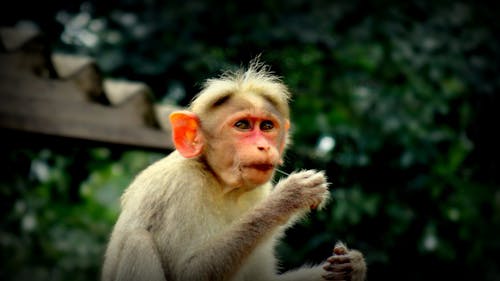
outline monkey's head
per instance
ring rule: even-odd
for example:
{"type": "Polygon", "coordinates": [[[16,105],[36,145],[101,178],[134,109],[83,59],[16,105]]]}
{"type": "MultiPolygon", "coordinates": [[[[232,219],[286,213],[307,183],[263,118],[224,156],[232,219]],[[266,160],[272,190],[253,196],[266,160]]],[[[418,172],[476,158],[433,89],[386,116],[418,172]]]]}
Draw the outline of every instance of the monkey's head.
{"type": "Polygon", "coordinates": [[[202,90],[193,101],[188,111],[178,111],[170,114],[174,144],[179,153],[187,158],[197,158],[206,163],[217,178],[230,190],[236,188],[250,189],[265,183],[272,178],[275,168],[282,163],[282,157],[288,141],[288,130],[290,126],[288,100],[290,95],[285,85],[264,66],[258,63],[252,63],[247,71],[226,73],[219,78],[208,80],[202,90]]]}

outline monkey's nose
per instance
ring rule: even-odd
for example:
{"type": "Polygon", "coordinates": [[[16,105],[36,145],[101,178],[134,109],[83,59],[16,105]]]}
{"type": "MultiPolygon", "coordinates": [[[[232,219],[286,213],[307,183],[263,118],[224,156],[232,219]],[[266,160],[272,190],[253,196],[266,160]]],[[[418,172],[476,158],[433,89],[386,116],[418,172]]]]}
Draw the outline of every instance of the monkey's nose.
{"type": "Polygon", "coordinates": [[[267,151],[271,148],[268,146],[259,146],[257,147],[259,151],[267,151]]]}

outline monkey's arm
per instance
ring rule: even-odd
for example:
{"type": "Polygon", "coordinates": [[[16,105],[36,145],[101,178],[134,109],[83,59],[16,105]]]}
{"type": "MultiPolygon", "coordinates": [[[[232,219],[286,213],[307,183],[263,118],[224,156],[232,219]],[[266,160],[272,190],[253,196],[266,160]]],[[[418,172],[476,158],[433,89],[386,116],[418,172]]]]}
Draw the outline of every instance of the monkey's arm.
{"type": "Polygon", "coordinates": [[[235,274],[255,248],[261,244],[264,239],[271,236],[281,223],[280,218],[274,214],[266,207],[259,207],[250,212],[238,222],[232,225],[229,229],[207,243],[206,243],[195,252],[186,257],[183,263],[184,268],[181,271],[182,276],[181,280],[228,280],[235,274]]]}
{"type": "Polygon", "coordinates": [[[125,238],[121,252],[117,261],[115,270],[116,274],[114,278],[110,276],[106,277],[103,277],[103,280],[116,281],[140,280],[159,281],[165,281],[165,275],[161,265],[160,259],[151,235],[147,230],[135,230],[125,238]]]}
{"type": "Polygon", "coordinates": [[[324,174],[313,171],[306,171],[293,174],[284,181],[279,183],[269,197],[243,216],[225,231],[207,243],[203,244],[196,252],[190,254],[183,259],[183,269],[181,270],[182,280],[226,280],[231,278],[245,262],[247,257],[264,241],[272,236],[281,226],[285,224],[292,215],[313,205],[318,205],[324,200],[327,189],[324,174]]]}
{"type": "Polygon", "coordinates": [[[366,265],[362,253],[356,250],[349,250],[343,243],[339,242],[335,245],[333,256],[329,257],[323,265],[312,267],[310,268],[306,267],[286,272],[280,276],[279,281],[294,281],[317,280],[327,280],[340,281],[344,280],[359,281],[364,281],[366,277],[366,265]]]}
{"type": "Polygon", "coordinates": [[[301,268],[288,271],[280,275],[279,276],[278,280],[281,281],[295,281],[318,280],[322,280],[322,276],[325,272],[325,270],[321,267],[323,266],[315,266],[311,267],[303,267],[301,268]]]}

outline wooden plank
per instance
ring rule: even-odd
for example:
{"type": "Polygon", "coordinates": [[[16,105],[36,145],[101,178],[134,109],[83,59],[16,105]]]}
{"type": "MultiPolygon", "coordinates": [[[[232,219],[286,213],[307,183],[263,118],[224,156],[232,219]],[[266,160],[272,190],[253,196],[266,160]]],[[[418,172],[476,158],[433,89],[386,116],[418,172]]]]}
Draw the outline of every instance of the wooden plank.
{"type": "Polygon", "coordinates": [[[119,144],[158,149],[172,149],[171,137],[169,132],[151,126],[145,115],[154,115],[152,105],[148,108],[143,106],[131,106],[126,103],[116,106],[108,106],[88,101],[75,83],[69,81],[51,80],[13,72],[0,71],[0,126],[5,128],[65,137],[70,137],[119,144]]]}
{"type": "Polygon", "coordinates": [[[87,104],[73,105],[53,103],[32,103],[27,106],[26,102],[21,99],[14,99],[8,100],[0,99],[0,127],[38,133],[67,137],[78,138],[90,140],[143,147],[173,149],[170,133],[159,129],[142,126],[127,124],[123,122],[128,116],[124,116],[120,111],[87,104]]]}
{"type": "Polygon", "coordinates": [[[101,142],[139,147],[158,149],[172,150],[173,146],[170,134],[164,131],[148,128],[113,127],[106,124],[88,124],[83,122],[77,123],[70,123],[60,119],[48,116],[36,117],[32,115],[5,113],[0,108],[0,126],[7,129],[12,129],[35,133],[88,140],[101,142]]]}

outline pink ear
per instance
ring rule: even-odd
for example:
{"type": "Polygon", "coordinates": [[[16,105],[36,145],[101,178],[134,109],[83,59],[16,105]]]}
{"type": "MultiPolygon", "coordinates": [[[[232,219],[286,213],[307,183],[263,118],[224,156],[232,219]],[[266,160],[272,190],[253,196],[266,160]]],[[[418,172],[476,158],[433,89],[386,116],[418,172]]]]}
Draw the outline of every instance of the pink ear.
{"type": "Polygon", "coordinates": [[[172,128],[172,135],[174,144],[176,148],[184,157],[189,158],[193,158],[198,156],[202,153],[204,142],[202,134],[200,130],[199,119],[196,114],[188,111],[177,111],[170,114],[170,120],[172,128]]]}
{"type": "Polygon", "coordinates": [[[284,134],[285,134],[281,143],[279,146],[279,150],[280,154],[282,154],[286,146],[288,141],[289,141],[288,136],[288,132],[290,128],[290,121],[287,119],[285,119],[284,126],[284,134]]]}

